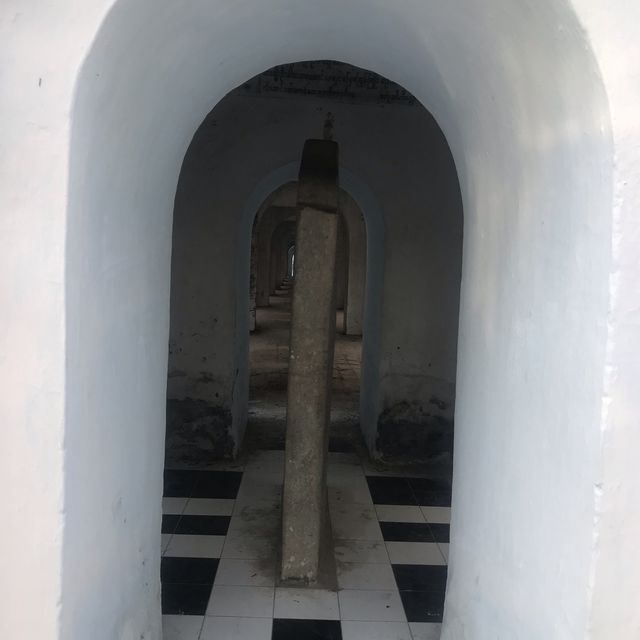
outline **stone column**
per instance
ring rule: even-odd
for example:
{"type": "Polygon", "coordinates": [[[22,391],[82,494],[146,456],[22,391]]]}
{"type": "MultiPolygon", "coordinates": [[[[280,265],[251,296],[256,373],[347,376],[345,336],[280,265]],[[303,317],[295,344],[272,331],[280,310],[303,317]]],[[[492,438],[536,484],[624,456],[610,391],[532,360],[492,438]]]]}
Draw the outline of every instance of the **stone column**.
{"type": "Polygon", "coordinates": [[[348,335],[362,335],[363,316],[366,276],[366,229],[362,213],[353,199],[347,193],[341,192],[340,210],[346,222],[348,234],[348,278],[345,308],[345,315],[344,332],[348,335]]]}
{"type": "Polygon", "coordinates": [[[298,187],[298,220],[296,240],[296,269],[293,292],[287,407],[287,423],[283,510],[282,579],[312,581],[317,578],[322,532],[327,523],[326,466],[335,329],[335,270],[338,224],[338,145],[330,140],[307,140],[304,147],[298,187]]]}
{"type": "Polygon", "coordinates": [[[336,262],[336,309],[340,310],[345,308],[346,297],[347,293],[348,267],[348,236],[346,223],[342,215],[338,215],[338,232],[336,262]]]}

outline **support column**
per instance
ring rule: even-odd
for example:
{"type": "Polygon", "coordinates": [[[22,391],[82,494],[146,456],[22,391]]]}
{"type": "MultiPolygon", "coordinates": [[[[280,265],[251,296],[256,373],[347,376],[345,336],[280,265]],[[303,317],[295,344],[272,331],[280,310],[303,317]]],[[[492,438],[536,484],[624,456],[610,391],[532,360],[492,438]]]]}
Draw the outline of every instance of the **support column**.
{"type": "Polygon", "coordinates": [[[250,265],[250,276],[249,309],[249,331],[252,332],[256,330],[256,304],[257,282],[257,264],[258,260],[257,251],[258,246],[257,239],[256,219],[254,221],[251,238],[250,265]]]}
{"type": "Polygon", "coordinates": [[[346,222],[348,237],[348,274],[347,293],[344,314],[345,319],[344,326],[344,332],[348,335],[362,335],[363,316],[366,276],[366,254],[367,248],[366,229],[362,213],[353,199],[346,192],[341,192],[340,210],[346,222]]]}
{"type": "Polygon", "coordinates": [[[338,234],[336,260],[336,309],[340,310],[345,308],[347,291],[348,269],[348,254],[349,250],[348,243],[348,236],[346,223],[342,215],[338,215],[338,234]]]}
{"type": "Polygon", "coordinates": [[[312,581],[317,578],[322,532],[327,523],[326,466],[335,329],[335,270],[338,224],[338,145],[330,140],[306,140],[300,170],[298,193],[298,219],[296,241],[296,270],[293,290],[287,409],[287,423],[283,510],[282,579],[312,581]]]}

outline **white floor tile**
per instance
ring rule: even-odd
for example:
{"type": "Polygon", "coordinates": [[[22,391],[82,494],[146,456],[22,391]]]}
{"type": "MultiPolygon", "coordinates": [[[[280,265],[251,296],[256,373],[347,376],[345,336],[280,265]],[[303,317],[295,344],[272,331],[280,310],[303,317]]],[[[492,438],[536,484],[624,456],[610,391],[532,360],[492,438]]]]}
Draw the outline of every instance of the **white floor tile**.
{"type": "Polygon", "coordinates": [[[221,553],[225,538],[223,536],[201,535],[182,535],[174,534],[165,552],[165,556],[176,557],[190,557],[213,558],[219,558],[221,553]]]}
{"type": "Polygon", "coordinates": [[[403,606],[398,591],[392,590],[382,591],[360,590],[341,590],[339,594],[340,614],[342,620],[369,621],[392,621],[407,622],[403,606]]]}
{"type": "Polygon", "coordinates": [[[449,555],[449,543],[437,543],[440,550],[446,563],[448,563],[449,555]]]}
{"type": "Polygon", "coordinates": [[[409,625],[405,622],[380,622],[345,621],[343,620],[341,624],[342,628],[342,636],[343,640],[412,640],[409,625]]]}
{"type": "Polygon", "coordinates": [[[268,475],[276,473],[282,474],[284,470],[285,452],[281,450],[264,450],[251,453],[245,465],[244,473],[251,475],[263,474],[268,475]]]}
{"type": "Polygon", "coordinates": [[[228,586],[222,586],[214,585],[206,614],[208,616],[230,616],[260,618],[273,616],[274,587],[228,586]]]}
{"type": "Polygon", "coordinates": [[[413,640],[439,640],[441,635],[441,623],[410,623],[409,626],[412,634],[413,640]]]}
{"type": "Polygon", "coordinates": [[[341,462],[329,462],[327,466],[327,481],[329,484],[350,479],[360,478],[364,478],[364,473],[360,465],[356,464],[341,462]]]}
{"type": "Polygon", "coordinates": [[[190,498],[187,503],[183,513],[186,515],[221,516],[231,516],[235,501],[231,499],[217,499],[195,498],[190,498]]]}
{"type": "Polygon", "coordinates": [[[451,519],[451,507],[424,506],[420,508],[426,520],[431,523],[449,524],[451,519]]]}
{"type": "Polygon", "coordinates": [[[188,498],[182,497],[162,497],[162,514],[182,514],[185,506],[187,504],[188,498]]]}
{"type": "Polygon", "coordinates": [[[390,561],[384,542],[367,541],[343,539],[334,539],[334,554],[337,562],[376,563],[384,563],[388,564],[390,561]]]}
{"type": "Polygon", "coordinates": [[[166,551],[167,548],[171,540],[172,534],[161,534],[161,555],[165,555],[166,551]]]}
{"type": "Polygon", "coordinates": [[[163,640],[198,640],[203,623],[203,616],[179,615],[162,615],[162,622],[163,640]]]}
{"type": "Polygon", "coordinates": [[[215,579],[215,585],[240,586],[252,586],[273,587],[275,584],[275,559],[240,559],[222,558],[218,566],[215,579]]]}
{"type": "Polygon", "coordinates": [[[275,599],[274,617],[279,618],[312,619],[331,619],[335,620],[340,619],[337,594],[332,591],[317,589],[276,588],[275,599]]]}
{"type": "Polygon", "coordinates": [[[261,536],[267,535],[271,536],[275,536],[279,533],[281,525],[281,509],[279,501],[269,500],[259,500],[235,509],[229,526],[228,535],[236,533],[240,533],[244,535],[261,536]]]}
{"type": "Polygon", "coordinates": [[[353,476],[329,476],[327,484],[328,488],[328,496],[330,504],[339,503],[357,503],[369,505],[373,504],[370,492],[364,474],[360,473],[353,476]]]}
{"type": "Polygon", "coordinates": [[[265,500],[270,501],[280,501],[282,493],[282,481],[267,477],[245,477],[244,475],[236,497],[236,502],[235,509],[237,510],[248,505],[265,500]]]}
{"type": "Polygon", "coordinates": [[[356,563],[337,563],[337,576],[339,587],[343,589],[393,590],[397,588],[395,578],[390,564],[356,563]]]}
{"type": "Polygon", "coordinates": [[[376,505],[376,511],[379,521],[386,522],[425,523],[425,518],[420,507],[416,506],[400,505],[376,505]]]}
{"type": "Polygon", "coordinates": [[[248,559],[274,558],[277,550],[277,544],[275,538],[271,537],[261,537],[238,534],[227,535],[221,558],[248,559]]]}
{"type": "Polygon", "coordinates": [[[442,565],[446,564],[442,554],[436,543],[412,542],[387,542],[386,545],[390,560],[392,564],[442,565]]]}
{"type": "Polygon", "coordinates": [[[348,503],[344,504],[334,504],[330,505],[330,512],[332,528],[334,537],[338,539],[363,540],[379,541],[383,540],[382,534],[373,505],[360,504],[356,503],[348,503]]]}
{"type": "Polygon", "coordinates": [[[200,640],[271,640],[272,630],[272,618],[222,617],[206,617],[200,640]]]}

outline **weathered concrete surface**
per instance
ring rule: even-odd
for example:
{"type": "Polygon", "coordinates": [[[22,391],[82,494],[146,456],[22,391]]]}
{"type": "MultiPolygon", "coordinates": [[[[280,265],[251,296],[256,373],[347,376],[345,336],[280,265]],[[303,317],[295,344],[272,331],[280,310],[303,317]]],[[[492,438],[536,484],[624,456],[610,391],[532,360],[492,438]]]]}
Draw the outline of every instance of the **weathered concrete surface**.
{"type": "Polygon", "coordinates": [[[454,433],[453,420],[448,418],[445,403],[434,396],[427,405],[417,405],[407,402],[401,402],[386,408],[380,414],[378,420],[378,434],[376,442],[376,455],[386,461],[401,462],[413,461],[432,464],[438,462],[451,464],[453,459],[454,433]]]}
{"type": "Polygon", "coordinates": [[[329,141],[306,141],[301,166],[298,199],[300,208],[296,240],[296,272],[293,293],[287,410],[287,424],[283,510],[282,579],[312,581],[317,578],[323,527],[327,528],[326,464],[335,327],[335,269],[338,227],[337,145],[329,141]]]}
{"type": "Polygon", "coordinates": [[[165,446],[165,459],[168,464],[198,464],[207,463],[214,459],[232,458],[234,450],[234,440],[231,434],[232,417],[230,410],[198,399],[185,398],[181,400],[167,400],[167,422],[165,446]]]}

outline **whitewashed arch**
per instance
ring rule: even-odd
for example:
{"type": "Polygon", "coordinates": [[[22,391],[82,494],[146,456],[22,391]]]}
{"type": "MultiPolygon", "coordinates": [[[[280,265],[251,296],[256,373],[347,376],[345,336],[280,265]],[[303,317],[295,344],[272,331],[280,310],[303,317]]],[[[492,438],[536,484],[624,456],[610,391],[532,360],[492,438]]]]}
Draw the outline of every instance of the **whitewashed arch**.
{"type": "Polygon", "coordinates": [[[3,575],[12,578],[1,635],[11,637],[135,639],[160,637],[158,558],[172,203],[180,165],[192,134],[208,112],[230,89],[269,66],[294,60],[330,58],[371,69],[405,86],[435,115],[450,144],[459,173],[466,213],[458,379],[454,512],[444,638],[637,638],[639,628],[637,564],[640,529],[637,467],[640,363],[637,208],[640,202],[637,113],[640,7],[634,2],[607,3],[600,0],[436,3],[369,0],[159,3],[148,0],[61,0],[54,8],[5,6],[0,31],[3,58],[2,147],[12,150],[2,167],[2,207],[8,221],[3,238],[3,374],[10,438],[2,468],[16,494],[7,497],[5,548],[26,551],[9,555],[3,575]]]}

